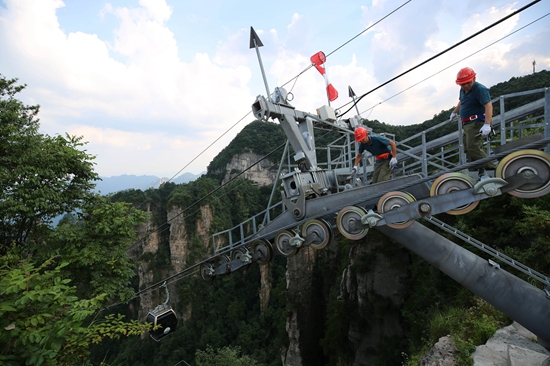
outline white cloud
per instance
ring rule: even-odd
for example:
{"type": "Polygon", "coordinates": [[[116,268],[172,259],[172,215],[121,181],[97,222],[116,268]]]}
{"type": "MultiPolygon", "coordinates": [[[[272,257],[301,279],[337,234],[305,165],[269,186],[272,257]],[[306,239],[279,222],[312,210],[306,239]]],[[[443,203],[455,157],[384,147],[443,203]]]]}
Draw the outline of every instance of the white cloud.
{"type": "MultiPolygon", "coordinates": [[[[41,105],[41,122],[47,133],[69,133],[85,136],[90,148],[98,154],[98,171],[101,175],[116,174],[117,169],[134,169],[136,175],[142,164],[148,174],[165,175],[170,166],[175,172],[215,140],[215,147],[200,157],[204,162],[194,169],[195,173],[203,171],[211,160],[253,116],[248,116],[227,134],[223,134],[249,112],[256,95],[265,93],[256,53],[249,49],[249,31],[246,11],[219,15],[198,3],[184,13],[174,13],[180,8],[172,0],[134,0],[131,6],[120,6],[113,0],[87,16],[111,27],[101,34],[75,26],[64,29],[57,17],[65,5],[62,1],[4,0],[0,12],[0,48],[10,51],[0,58],[0,69],[6,77],[17,77],[29,86],[23,94],[29,103],[41,105]],[[194,33],[174,27],[174,22],[206,18],[219,27],[210,47],[216,45],[216,53],[189,49],[194,33]]],[[[458,8],[455,1],[445,0],[439,2],[410,2],[329,58],[325,66],[329,80],[341,95],[332,105],[337,108],[349,102],[348,85],[360,96],[516,10],[518,5],[505,0],[478,1],[466,0],[458,8]]],[[[531,20],[540,12],[535,5],[530,13],[526,11],[411,72],[372,92],[359,102],[359,111],[367,111],[364,117],[394,124],[419,123],[456,104],[458,92],[454,79],[458,70],[465,66],[474,67],[481,82],[488,86],[530,72],[533,58],[537,63],[537,70],[550,67],[550,56],[547,45],[549,26],[529,28],[486,49],[463,61],[457,61],[487,46],[499,38],[531,20]]],[[[310,113],[327,102],[324,78],[313,68],[303,72],[311,65],[310,56],[319,50],[330,51],[322,25],[334,22],[333,14],[316,14],[301,6],[282,13],[267,15],[266,29],[254,28],[265,45],[260,50],[270,89],[282,85],[294,95],[293,106],[310,113]]],[[[330,40],[336,47],[394,10],[400,4],[379,0],[358,10],[357,5],[349,5],[351,16],[337,25],[338,35],[330,40]]],[[[354,107],[347,117],[356,113],[354,107]]]]}
{"type": "Polygon", "coordinates": [[[12,29],[11,36],[3,41],[26,65],[18,70],[21,76],[29,75],[27,69],[39,67],[40,72],[32,75],[32,86],[54,92],[43,96],[48,99],[41,102],[55,108],[74,108],[80,112],[86,109],[100,111],[109,115],[125,119],[136,118],[159,118],[181,122],[198,127],[207,123],[213,126],[222,123],[221,118],[235,118],[242,109],[236,107],[236,103],[252,98],[246,85],[252,72],[246,67],[216,65],[206,54],[197,54],[191,63],[185,63],[178,59],[178,46],[173,34],[164,23],[170,16],[170,7],[163,1],[141,1],[142,8],[116,8],[109,4],[102,10],[120,19],[120,25],[115,31],[115,41],[113,45],[99,39],[97,35],[78,32],[65,34],[59,27],[55,12],[63,3],[54,1],[45,1],[36,6],[36,1],[22,0],[21,2],[7,1],[7,11],[2,21],[3,29],[12,29]],[[111,57],[112,52],[125,56],[127,61],[122,63],[111,57]],[[213,109],[213,100],[217,105],[213,109]]]}

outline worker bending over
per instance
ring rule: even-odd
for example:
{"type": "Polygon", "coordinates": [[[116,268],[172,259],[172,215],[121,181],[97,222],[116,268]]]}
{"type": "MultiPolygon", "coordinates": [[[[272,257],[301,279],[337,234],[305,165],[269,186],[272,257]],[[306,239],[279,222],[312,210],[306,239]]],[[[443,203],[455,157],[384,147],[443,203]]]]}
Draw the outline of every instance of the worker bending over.
{"type": "Polygon", "coordinates": [[[376,183],[386,181],[391,179],[391,170],[397,163],[396,154],[397,154],[395,142],[383,136],[377,135],[369,136],[367,129],[363,127],[357,127],[354,132],[355,137],[355,141],[360,143],[357,156],[356,156],[352,172],[356,172],[363,153],[365,150],[371,153],[375,158],[375,165],[372,179],[372,183],[376,183]]]}

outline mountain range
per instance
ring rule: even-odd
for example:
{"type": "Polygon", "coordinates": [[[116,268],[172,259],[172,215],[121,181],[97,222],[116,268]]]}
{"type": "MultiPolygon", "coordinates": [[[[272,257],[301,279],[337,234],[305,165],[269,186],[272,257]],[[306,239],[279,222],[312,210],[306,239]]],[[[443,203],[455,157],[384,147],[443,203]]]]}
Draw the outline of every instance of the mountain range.
{"type": "Polygon", "coordinates": [[[169,181],[176,184],[187,183],[193,181],[207,172],[204,172],[199,174],[185,173],[175,178],[171,179],[165,177],[161,178],[151,175],[123,175],[108,177],[99,177],[102,179],[96,182],[95,192],[105,195],[129,189],[135,189],[146,190],[150,188],[159,188],[160,184],[169,181]]]}

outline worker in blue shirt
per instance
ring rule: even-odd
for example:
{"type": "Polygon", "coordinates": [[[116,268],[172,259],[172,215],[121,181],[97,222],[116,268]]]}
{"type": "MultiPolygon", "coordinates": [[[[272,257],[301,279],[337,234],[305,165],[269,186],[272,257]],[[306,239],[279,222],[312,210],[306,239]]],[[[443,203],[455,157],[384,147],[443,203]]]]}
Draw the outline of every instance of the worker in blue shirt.
{"type": "MultiPolygon", "coordinates": [[[[483,85],[476,81],[476,74],[473,69],[467,67],[460,70],[457,75],[456,84],[460,86],[459,100],[458,104],[451,113],[451,121],[459,112],[463,128],[464,137],[463,141],[467,162],[472,162],[487,157],[486,153],[481,147],[483,140],[492,130],[491,126],[493,110],[491,99],[488,89],[483,85]]],[[[479,175],[485,174],[485,168],[490,169],[495,169],[496,165],[491,161],[478,169],[479,175]]]]}
{"type": "Polygon", "coordinates": [[[354,166],[352,170],[355,174],[357,167],[365,150],[371,153],[375,158],[375,165],[372,179],[372,183],[376,183],[386,181],[391,179],[391,169],[398,163],[396,158],[397,152],[395,142],[383,136],[377,135],[369,136],[367,129],[363,127],[357,127],[354,132],[355,137],[355,141],[360,143],[357,155],[355,159],[354,166]]]}

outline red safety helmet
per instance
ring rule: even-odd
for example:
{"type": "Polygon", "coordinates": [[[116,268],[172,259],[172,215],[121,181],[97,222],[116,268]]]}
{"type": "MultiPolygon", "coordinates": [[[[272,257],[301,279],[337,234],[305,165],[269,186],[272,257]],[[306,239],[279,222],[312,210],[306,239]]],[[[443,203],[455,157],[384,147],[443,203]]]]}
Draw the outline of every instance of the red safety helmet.
{"type": "Polygon", "coordinates": [[[368,132],[366,128],[362,127],[357,127],[354,132],[355,137],[355,141],[358,142],[362,141],[368,134],[368,132]]]}
{"type": "Polygon", "coordinates": [[[460,70],[457,75],[456,84],[459,85],[467,83],[474,79],[476,76],[476,74],[472,68],[466,67],[460,70]]]}

